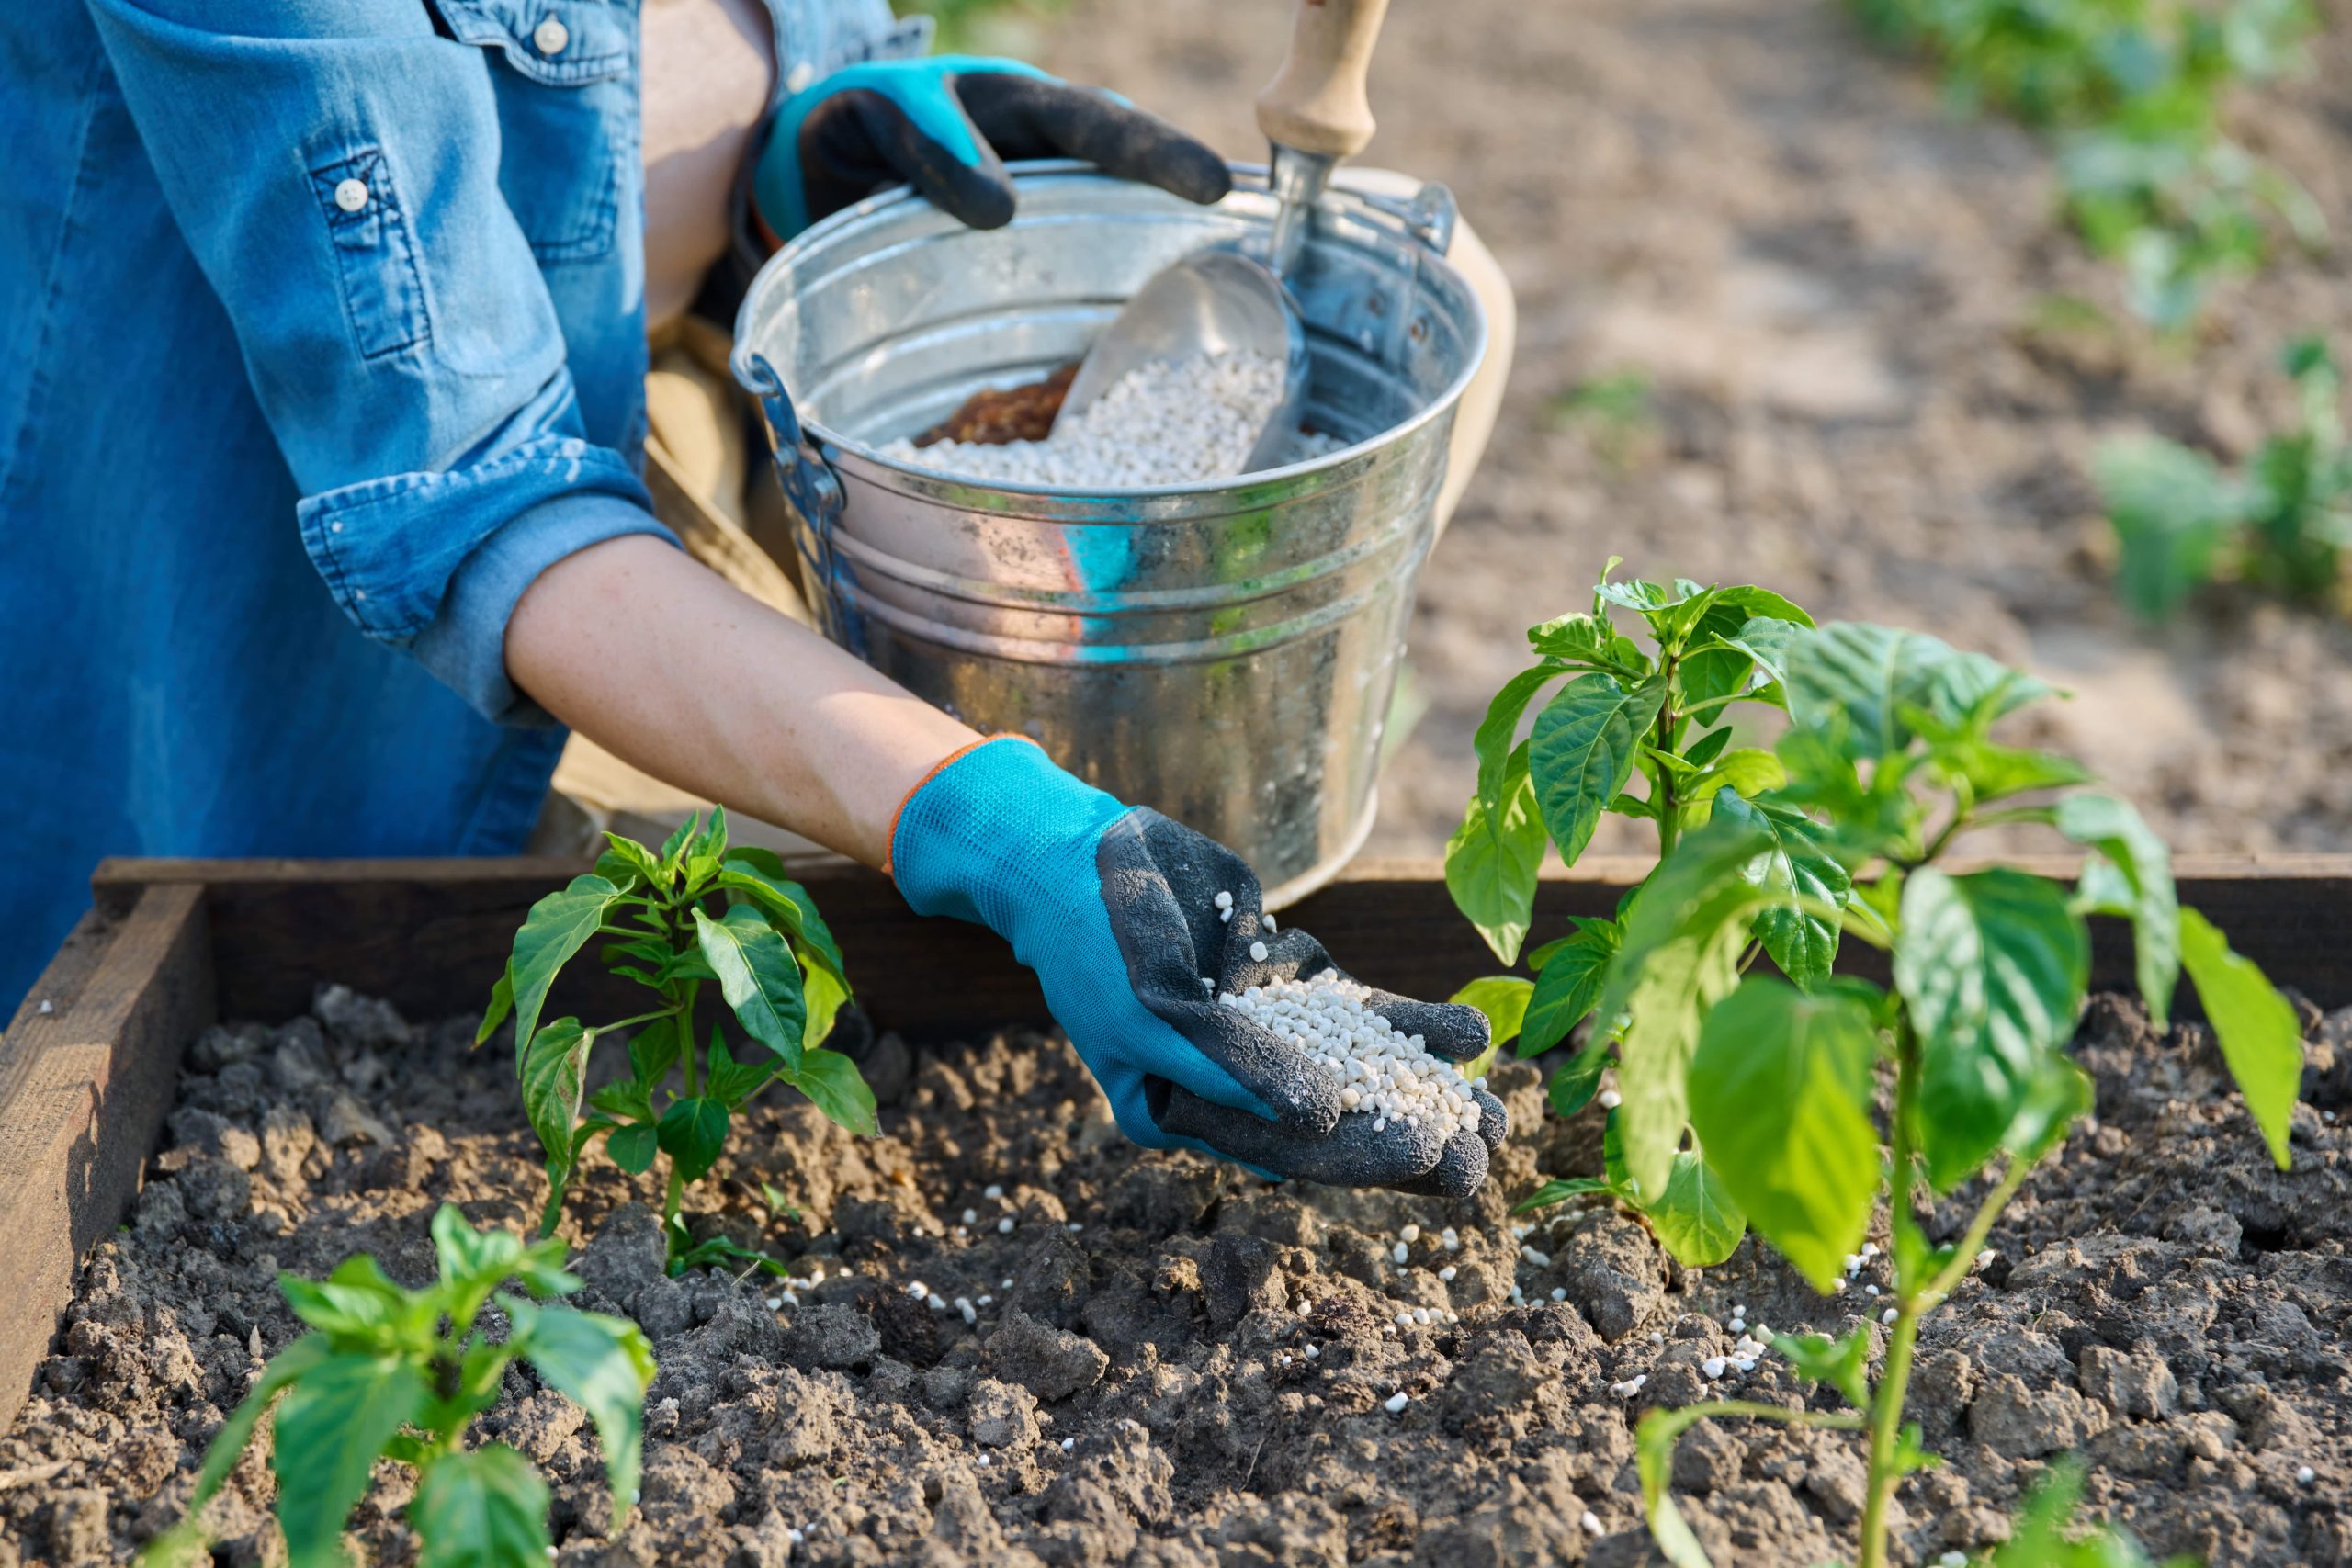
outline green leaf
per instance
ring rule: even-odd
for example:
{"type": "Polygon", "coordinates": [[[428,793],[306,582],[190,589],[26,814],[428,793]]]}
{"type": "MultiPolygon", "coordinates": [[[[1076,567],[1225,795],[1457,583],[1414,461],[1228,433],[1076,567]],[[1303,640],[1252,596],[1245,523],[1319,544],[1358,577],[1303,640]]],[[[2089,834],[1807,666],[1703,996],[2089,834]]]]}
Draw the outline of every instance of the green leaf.
{"type": "Polygon", "coordinates": [[[311,1281],[286,1272],[279,1275],[279,1290],[299,1319],[323,1332],[338,1350],[362,1352],[389,1351],[429,1343],[439,1306],[402,1289],[386,1275],[375,1259],[363,1254],[347,1258],[322,1281],[311,1281]]]}
{"type": "Polygon", "coordinates": [[[2015,1117],[2002,1136],[2002,1145],[2031,1166],[2046,1153],[2064,1140],[2072,1124],[2094,1107],[2094,1087],[2088,1076],[2068,1057],[2049,1052],[2041,1057],[2034,1079],[2030,1083],[2015,1117]]]}
{"type": "Polygon", "coordinates": [[[1842,991],[1808,994],[1769,976],[1749,976],[1706,1017],[1690,1070],[1690,1121],[1711,1163],[1755,1228],[1825,1293],[1837,1286],[1845,1258],[1860,1247],[1880,1181],[1878,1138],[1870,1118],[1871,1070],[1878,1050],[1877,1032],[1867,1006],[1842,991]]]}
{"type": "Polygon", "coordinates": [[[496,1443],[442,1455],[424,1467],[407,1516],[419,1539],[418,1568],[543,1568],[553,1553],[546,1523],[550,1500],[548,1488],[526,1458],[510,1447],[496,1443]]]}
{"type": "Polygon", "coordinates": [[[715,863],[724,856],[728,847],[728,832],[724,807],[714,806],[706,827],[695,840],[689,852],[689,860],[707,860],[715,863]]]}
{"type": "Polygon", "coordinates": [[[1555,1205],[1573,1197],[1610,1193],[1613,1190],[1606,1180],[1599,1178],[1583,1177],[1568,1179],[1550,1179],[1510,1209],[1511,1213],[1522,1213],[1555,1205]]]}
{"type": "Polygon", "coordinates": [[[1840,924],[1821,908],[1844,908],[1851,894],[1850,875],[1830,850],[1830,832],[1795,807],[1771,799],[1746,800],[1735,794],[1716,795],[1716,815],[1762,839],[1770,847],[1742,868],[1742,873],[1772,901],[1756,916],[1752,931],[1773,962],[1788,977],[1807,989],[1820,986],[1830,976],[1839,945],[1840,924]],[[1797,899],[1815,907],[1799,907],[1797,899]]]}
{"type": "Polygon", "coordinates": [[[1704,1268],[1720,1263],[1731,1255],[1746,1233],[1747,1218],[1726,1185],[1699,1154],[1686,1149],[1676,1154],[1665,1189],[1657,1200],[1644,1207],[1657,1235],[1668,1252],[1685,1267],[1704,1268]]]}
{"type": "Polygon", "coordinates": [[[500,1025],[514,1010],[514,995],[510,974],[503,969],[494,984],[483,1016],[477,1027],[474,1041],[476,1047],[487,1042],[500,1025]]]}
{"type": "Polygon", "coordinates": [[[657,1126],[649,1121],[615,1129],[605,1141],[606,1151],[616,1166],[631,1175],[639,1175],[650,1168],[658,1148],[657,1126]]]}
{"type": "Polygon", "coordinates": [[[1518,1035],[1535,984],[1514,976],[1486,976],[1473,980],[1448,998],[1451,1003],[1476,1008],[1489,1022],[1490,1046],[1474,1062],[1464,1065],[1464,1077],[1475,1077],[1484,1071],[1494,1052],[1518,1035]]]}
{"type": "Polygon", "coordinates": [[[1786,769],[1774,752],[1752,747],[1730,750],[1693,780],[1690,794],[1711,799],[1718,789],[1729,788],[1745,799],[1782,785],[1786,779],[1786,769]]]}
{"type": "Polygon", "coordinates": [[[1597,1041],[1590,1043],[1551,1077],[1547,1086],[1547,1098],[1555,1112],[1562,1117],[1573,1116],[1589,1105],[1597,1092],[1603,1075],[1614,1055],[1606,1044],[1597,1041]]]}
{"type": "Polygon", "coordinates": [[[1781,594],[1752,585],[1737,585],[1719,589],[1716,598],[1720,604],[1734,606],[1744,612],[1747,619],[1740,634],[1744,638],[1749,635],[1746,627],[1763,623],[1770,626],[1789,626],[1808,630],[1816,624],[1810,614],[1781,594]]]}
{"type": "Polygon", "coordinates": [[[667,892],[661,858],[636,840],[608,831],[604,834],[610,846],[611,856],[627,866],[652,888],[667,892]]]}
{"type": "Polygon", "coordinates": [[[1501,807],[1516,750],[1517,730],[1529,703],[1543,686],[1558,678],[1562,671],[1557,666],[1543,666],[1516,674],[1495,694],[1474,735],[1473,744],[1478,763],[1476,788],[1478,800],[1490,818],[1501,807]]]}
{"type": "Polygon", "coordinates": [[[1684,761],[1692,766],[1703,769],[1713,762],[1723,753],[1733,735],[1733,729],[1728,726],[1702,736],[1686,748],[1682,754],[1684,761]]]}
{"type": "Polygon", "coordinates": [[[2128,607],[2146,620],[2168,617],[2212,573],[2215,555],[2246,504],[2242,491],[2204,455],[2162,438],[2142,434],[2104,444],[2094,459],[2094,476],[2120,547],[2119,591],[2128,607]]]}
{"type": "Polygon", "coordinates": [[[2181,919],[2168,849],[2130,804],[2109,795],[2086,792],[2066,796],[2057,804],[2055,826],[2066,838],[2098,852],[2115,868],[2129,894],[2128,915],[2133,931],[2136,977],[2144,1004],[2158,1029],[2168,1027],[2171,1002],[2181,965],[2181,919]]]}
{"type": "Polygon", "coordinates": [[[708,1051],[705,1094],[737,1111],[747,1099],[778,1074],[782,1065],[773,1056],[764,1061],[738,1064],[727,1050],[715,1023],[708,1051]]]}
{"type": "Polygon", "coordinates": [[[2063,1046],[2077,1021],[2088,976],[2088,940],[2085,925],[2056,885],[2017,870],[1996,868],[1957,876],[1926,866],[1912,874],[1904,889],[1892,970],[1921,1045],[1921,1143],[1930,1181],[1943,1190],[1973,1172],[2001,1141],[2035,1082],[2043,1055],[2063,1046]]]}
{"type": "Polygon", "coordinates": [[[783,930],[806,950],[804,955],[842,983],[844,997],[849,993],[844,961],[837,942],[805,886],[790,876],[775,852],[758,846],[735,846],[727,852],[723,870],[755,878],[764,891],[752,893],[783,930]]]}
{"type": "Polygon", "coordinates": [[[2252,962],[2233,951],[2222,934],[2197,909],[2184,906],[2179,913],[2182,957],[2224,1057],[2279,1169],[2289,1168],[2289,1124],[2299,1092],[2303,1062],[2301,1032],[2292,1008],[2252,962]]]}
{"type": "Polygon", "coordinates": [[[699,951],[717,976],[723,997],[748,1034],[775,1052],[789,1067],[801,1060],[806,1014],[800,969],[786,942],[756,909],[740,906],[728,909],[721,919],[714,921],[697,907],[694,912],[699,951]]]}
{"type": "Polygon", "coordinates": [[[402,1354],[336,1352],[311,1365],[289,1389],[274,1422],[273,1469],[278,1480],[277,1513],[292,1568],[345,1568],[342,1534],[348,1515],[368,1488],[377,1458],[401,1427],[421,1417],[432,1394],[413,1359],[402,1354]]]}
{"type": "Polygon", "coordinates": [[[878,1131],[875,1097],[852,1060],[841,1053],[829,1050],[809,1051],[793,1077],[794,1082],[830,1120],[861,1136],[875,1136],[878,1131]]]}
{"type": "Polygon", "coordinates": [[[537,1032],[546,998],[560,969],[595,933],[619,892],[603,877],[590,875],[575,878],[564,890],[548,895],[534,904],[515,936],[507,973],[514,1008],[518,1068],[528,1043],[537,1032]]]}
{"type": "Polygon", "coordinates": [[[1515,962],[1532,919],[1532,901],[1546,837],[1523,756],[1504,793],[1505,807],[1500,817],[1490,819],[1476,795],[1468,803],[1464,820],[1448,840],[1444,859],[1446,886],[1454,903],[1505,965],[1515,962]]]}
{"type": "Polygon", "coordinates": [[[1664,680],[1653,676],[1628,692],[1613,675],[1589,674],[1567,682],[1538,715],[1530,739],[1530,763],[1544,823],[1566,864],[1573,865],[1589,841],[1601,813],[1632,778],[1636,746],[1657,717],[1665,694],[1664,680]]]}
{"type": "Polygon", "coordinates": [[[1775,1347],[1801,1377],[1836,1388],[1856,1410],[1867,1411],[1872,1403],[1866,1371],[1871,1338],[1865,1325],[1836,1339],[1814,1332],[1793,1337],[1777,1332],[1771,1336],[1775,1347]]]}
{"type": "Polygon", "coordinates": [[[471,1225],[455,1204],[444,1202],[436,1211],[431,1225],[440,1280],[451,1292],[481,1294],[508,1278],[521,1278],[541,1295],[566,1294],[580,1288],[581,1280],[560,1269],[566,1249],[560,1240],[529,1244],[503,1230],[480,1230],[471,1225]]]}
{"type": "Polygon", "coordinates": [[[1748,864],[1771,847],[1770,837],[1745,824],[1723,819],[1686,835],[1643,886],[1626,918],[1623,947],[1611,966],[1600,1010],[1606,1018],[1628,1017],[1619,1045],[1619,1084],[1629,1170],[1645,1196],[1663,1191],[1688,1119],[1688,1066],[1705,1012],[1738,984],[1738,962],[1751,921],[1765,895],[1744,874],[1748,864]]]}
{"type": "Polygon", "coordinates": [[[664,873],[664,883],[682,867],[689,845],[700,831],[702,824],[700,814],[696,811],[686,821],[679,823],[664,841],[659,852],[660,862],[664,873]]]}
{"type": "Polygon", "coordinates": [[[1610,964],[1621,943],[1623,931],[1614,921],[1585,920],[1571,936],[1554,945],[1540,968],[1521,1021],[1520,1056],[1534,1055],[1556,1046],[1597,1005],[1606,984],[1610,964]]]}
{"type": "Polygon", "coordinates": [[[665,1016],[648,1021],[630,1037],[628,1047],[633,1074],[638,1084],[649,1094],[662,1080],[682,1055],[675,1016],[665,1016]]]}
{"type": "Polygon", "coordinates": [[[813,963],[804,963],[804,1004],[808,1012],[803,1032],[804,1050],[817,1050],[831,1033],[842,1008],[849,999],[850,993],[846,985],[831,971],[813,963]]]}
{"type": "Polygon", "coordinates": [[[1670,1490],[1673,1447],[1683,1430],[1707,1416],[1703,1408],[1689,1407],[1679,1409],[1652,1409],[1642,1417],[1636,1428],[1637,1470],[1654,1546],[1673,1568],[1712,1568],[1712,1563],[1671,1498],[1670,1490]]]}
{"type": "Polygon", "coordinates": [[[1540,656],[1576,664],[1594,666],[1637,677],[1647,672],[1649,662],[1636,643],[1616,630],[1604,615],[1570,613],[1529,629],[1527,635],[1532,649],[1540,656]]]}
{"type": "Polygon", "coordinates": [[[1612,582],[1605,581],[1596,586],[1596,599],[1645,615],[1681,603],[1683,597],[1679,592],[1644,580],[1629,579],[1612,582]]]}
{"type": "Polygon", "coordinates": [[[521,1083],[526,1114],[550,1158],[569,1166],[572,1135],[581,1105],[586,1062],[594,1035],[582,1030],[578,1018],[567,1017],[549,1023],[534,1036],[523,1060],[521,1083]]]}
{"type": "Polygon", "coordinates": [[[509,1348],[530,1362],[542,1379],[586,1411],[597,1430],[614,1504],[613,1522],[617,1528],[637,1494],[642,1446],[641,1420],[645,1393],[656,1371],[653,1352],[640,1327],[628,1319],[558,1307],[537,1307],[516,1297],[500,1298],[514,1324],[509,1348]]]}
{"type": "Polygon", "coordinates": [[[221,1424],[208,1448],[181,1523],[153,1541],[139,1561],[164,1564],[210,1563],[211,1558],[202,1549],[204,1535],[201,1515],[236,1466],[249,1444],[261,1416],[285,1389],[337,1354],[325,1336],[312,1333],[295,1340],[269,1362],[252,1390],[221,1424]]]}
{"type": "MultiPolygon", "coordinates": [[[[1831,739],[1849,759],[1882,759],[1905,750],[1915,733],[1905,710],[1916,707],[1950,728],[1968,727],[1976,735],[1998,718],[2051,690],[2046,684],[1977,653],[1958,651],[1939,640],[1923,634],[1859,623],[1831,623],[1791,640],[1788,655],[1788,704],[1794,726],[1831,739]]],[[[1807,773],[1784,744],[1780,750],[1794,776],[1807,773]]]]}
{"type": "Polygon", "coordinates": [[[1938,750],[1937,760],[1947,771],[1966,778],[1975,801],[1981,805],[2027,793],[2087,783],[2094,776],[2089,770],[2073,759],[2055,753],[2006,747],[1978,739],[1938,750]]]}
{"type": "Polygon", "coordinates": [[[729,1127],[729,1114],[725,1104],[705,1096],[676,1100],[669,1106],[657,1126],[657,1138],[660,1148],[670,1155],[682,1181],[697,1180],[710,1169],[723,1149],[729,1127]]]}
{"type": "Polygon", "coordinates": [[[633,1079],[624,1079],[607,1085],[590,1095],[586,1103],[593,1109],[616,1121],[630,1122],[650,1122],[655,1116],[647,1088],[633,1079]]]}

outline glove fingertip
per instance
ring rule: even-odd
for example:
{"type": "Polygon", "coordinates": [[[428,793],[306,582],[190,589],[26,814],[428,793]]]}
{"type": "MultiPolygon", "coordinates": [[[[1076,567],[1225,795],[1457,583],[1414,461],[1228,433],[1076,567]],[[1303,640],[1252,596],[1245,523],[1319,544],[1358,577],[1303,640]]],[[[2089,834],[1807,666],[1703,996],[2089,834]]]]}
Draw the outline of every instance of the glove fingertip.
{"type": "Polygon", "coordinates": [[[1157,173],[1157,183],[1169,191],[1197,205],[1211,206],[1222,200],[1232,189],[1231,171],[1225,160],[1206,146],[1188,141],[1170,150],[1165,163],[1157,173]]]}

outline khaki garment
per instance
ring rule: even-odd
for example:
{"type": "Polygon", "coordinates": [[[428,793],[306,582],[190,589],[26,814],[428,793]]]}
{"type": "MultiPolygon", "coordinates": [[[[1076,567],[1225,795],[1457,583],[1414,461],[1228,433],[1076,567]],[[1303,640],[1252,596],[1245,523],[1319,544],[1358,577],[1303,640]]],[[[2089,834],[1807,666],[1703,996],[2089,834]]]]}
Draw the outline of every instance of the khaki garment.
{"type": "MultiPolygon", "coordinates": [[[[750,437],[757,412],[731,381],[727,333],[709,322],[688,316],[657,338],[648,381],[647,479],[658,517],[676,533],[690,554],[763,603],[807,625],[814,625],[797,574],[797,554],[774,479],[752,485],[750,437]]],[[[707,803],[662,783],[574,734],[564,751],[533,847],[543,852],[574,852],[593,847],[603,829],[657,838],[707,803]]],[[[1499,264],[1467,221],[1458,223],[1448,258],[1479,298],[1488,318],[1488,349],[1457,411],[1437,513],[1439,530],[1445,528],[1492,434],[1515,345],[1516,299],[1499,264]]],[[[1411,197],[1422,182],[1394,171],[1348,167],[1338,175],[1340,186],[1385,196],[1411,197]]],[[[744,840],[765,842],[786,853],[812,852],[816,847],[779,829],[741,822],[744,840]]]]}

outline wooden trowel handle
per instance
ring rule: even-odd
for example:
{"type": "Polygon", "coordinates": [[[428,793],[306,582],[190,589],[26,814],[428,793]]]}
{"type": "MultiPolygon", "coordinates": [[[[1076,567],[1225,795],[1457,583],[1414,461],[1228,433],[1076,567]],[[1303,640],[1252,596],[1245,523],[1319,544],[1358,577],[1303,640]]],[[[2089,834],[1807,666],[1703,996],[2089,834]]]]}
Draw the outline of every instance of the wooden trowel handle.
{"type": "Polygon", "coordinates": [[[1369,62],[1386,7],[1386,0],[1299,0],[1291,49],[1282,67],[1256,101],[1258,123],[1271,141],[1332,158],[1352,157],[1368,143],[1375,129],[1365,89],[1369,62]]]}

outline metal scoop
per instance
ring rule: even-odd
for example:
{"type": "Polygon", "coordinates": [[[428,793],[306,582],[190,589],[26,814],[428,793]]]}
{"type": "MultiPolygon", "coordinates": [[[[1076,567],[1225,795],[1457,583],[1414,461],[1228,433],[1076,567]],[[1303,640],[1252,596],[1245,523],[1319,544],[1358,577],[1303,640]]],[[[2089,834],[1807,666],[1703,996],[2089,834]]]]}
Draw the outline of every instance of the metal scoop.
{"type": "Polygon", "coordinates": [[[1242,351],[1283,364],[1283,391],[1254,443],[1245,473],[1277,466],[1296,436],[1306,397],[1310,366],[1298,306],[1283,282],[1303,247],[1309,215],[1340,161],[1363,150],[1375,129],[1365,91],[1365,74],[1388,0],[1299,0],[1291,49],[1280,71],[1257,99],[1257,118],[1271,144],[1271,185],[1278,205],[1266,261],[1230,248],[1212,248],[1181,259],[1148,280],[1090,346],[1056,420],[1088,407],[1128,372],[1153,360],[1175,361],[1242,351]]]}

